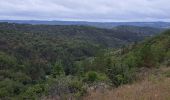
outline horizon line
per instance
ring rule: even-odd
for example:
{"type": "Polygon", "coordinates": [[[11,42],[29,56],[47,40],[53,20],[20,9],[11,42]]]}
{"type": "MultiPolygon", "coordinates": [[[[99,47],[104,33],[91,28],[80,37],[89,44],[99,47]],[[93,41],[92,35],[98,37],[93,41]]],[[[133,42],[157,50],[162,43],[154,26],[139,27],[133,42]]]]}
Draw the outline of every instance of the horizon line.
{"type": "Polygon", "coordinates": [[[43,22],[44,21],[53,22],[57,21],[55,22],[81,22],[94,23],[154,23],[158,22],[163,23],[170,23],[170,21],[93,21],[79,20],[41,20],[27,19],[22,19],[24,20],[20,19],[22,20],[16,19],[0,19],[0,21],[5,21],[3,22],[8,21],[42,21],[43,22]]]}

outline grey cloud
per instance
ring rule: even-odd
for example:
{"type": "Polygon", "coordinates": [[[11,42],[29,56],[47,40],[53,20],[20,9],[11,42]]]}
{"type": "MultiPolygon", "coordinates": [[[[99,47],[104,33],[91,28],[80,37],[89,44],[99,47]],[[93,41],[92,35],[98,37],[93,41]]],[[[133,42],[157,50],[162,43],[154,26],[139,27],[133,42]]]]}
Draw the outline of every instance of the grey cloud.
{"type": "Polygon", "coordinates": [[[0,3],[0,19],[18,19],[37,20],[35,19],[44,20],[77,20],[96,21],[170,21],[170,16],[169,12],[170,12],[169,0],[117,0],[1,0],[0,3]]]}

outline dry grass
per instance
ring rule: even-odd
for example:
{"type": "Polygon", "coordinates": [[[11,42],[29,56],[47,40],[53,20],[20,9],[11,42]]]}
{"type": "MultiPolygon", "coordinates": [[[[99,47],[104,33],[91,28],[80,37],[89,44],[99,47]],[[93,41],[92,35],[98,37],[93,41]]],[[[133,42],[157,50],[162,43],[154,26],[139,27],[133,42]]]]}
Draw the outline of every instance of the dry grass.
{"type": "Polygon", "coordinates": [[[84,100],[170,100],[170,78],[166,77],[164,77],[161,73],[165,72],[166,71],[170,69],[164,68],[163,68],[161,69],[156,71],[150,75],[145,78],[141,81],[136,82],[130,85],[124,85],[120,87],[113,90],[106,90],[103,92],[98,91],[94,91],[90,92],[88,96],[84,97],[84,100]]]}

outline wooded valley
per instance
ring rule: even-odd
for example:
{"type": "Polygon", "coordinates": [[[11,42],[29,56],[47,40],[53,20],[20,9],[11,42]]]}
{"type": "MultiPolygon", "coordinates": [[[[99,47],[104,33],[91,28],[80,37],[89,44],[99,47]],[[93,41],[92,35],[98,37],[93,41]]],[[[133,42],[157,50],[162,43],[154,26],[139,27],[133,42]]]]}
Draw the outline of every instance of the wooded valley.
{"type": "MultiPolygon", "coordinates": [[[[39,99],[50,100],[54,98],[64,100],[69,98],[81,100],[84,96],[88,95],[88,90],[92,87],[100,86],[101,85],[112,88],[118,88],[125,84],[132,84],[139,79],[139,74],[142,68],[150,70],[160,68],[160,66],[170,66],[170,30],[161,28],[130,26],[122,25],[110,29],[98,28],[90,26],[72,25],[38,25],[24,24],[4,23],[0,23],[0,100],[37,100],[39,99]]],[[[165,76],[170,77],[170,72],[167,71],[165,76]]]]}

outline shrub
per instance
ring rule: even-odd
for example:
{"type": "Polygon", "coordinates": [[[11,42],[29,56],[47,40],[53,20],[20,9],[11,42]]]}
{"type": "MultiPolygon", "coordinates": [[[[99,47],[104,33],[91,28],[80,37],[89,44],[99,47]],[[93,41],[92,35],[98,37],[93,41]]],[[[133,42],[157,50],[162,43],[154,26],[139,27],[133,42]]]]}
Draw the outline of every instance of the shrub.
{"type": "Polygon", "coordinates": [[[155,67],[157,63],[156,64],[156,59],[157,59],[153,53],[152,49],[150,44],[144,44],[144,45],[140,47],[140,48],[135,51],[135,55],[137,59],[136,58],[137,66],[140,67],[146,67],[150,68],[151,67],[155,67]]]}
{"type": "Polygon", "coordinates": [[[19,94],[19,92],[20,94],[23,88],[23,85],[21,83],[8,79],[4,79],[6,80],[0,81],[0,100],[1,98],[12,97],[19,94]]]}
{"type": "Polygon", "coordinates": [[[84,79],[85,82],[90,83],[97,82],[108,81],[108,78],[105,74],[96,72],[94,71],[90,71],[86,73],[84,79]]]}
{"type": "Polygon", "coordinates": [[[129,67],[137,67],[138,66],[138,62],[137,61],[139,58],[136,57],[134,53],[131,52],[129,53],[124,57],[123,62],[123,63],[129,67]]]}
{"type": "Polygon", "coordinates": [[[44,84],[36,84],[36,85],[29,87],[28,88],[22,95],[21,98],[24,99],[28,99],[35,100],[40,97],[43,93],[44,92],[46,91],[46,88],[44,84]]]}
{"type": "Polygon", "coordinates": [[[92,82],[97,81],[98,80],[98,76],[96,72],[92,71],[89,71],[89,73],[88,71],[86,75],[87,81],[92,82]]]}
{"type": "Polygon", "coordinates": [[[122,64],[115,64],[117,65],[113,66],[109,69],[108,68],[107,74],[109,78],[113,83],[115,86],[120,86],[118,85],[129,83],[133,81],[135,76],[135,68],[131,68],[126,65],[122,64]]]}
{"type": "Polygon", "coordinates": [[[82,80],[80,80],[76,77],[68,76],[61,76],[59,77],[60,76],[56,77],[55,81],[54,79],[53,81],[49,88],[49,95],[52,96],[57,96],[62,97],[60,98],[66,97],[70,94],[72,94],[74,96],[80,96],[84,94],[85,90],[84,86],[82,82],[82,80]]]}

